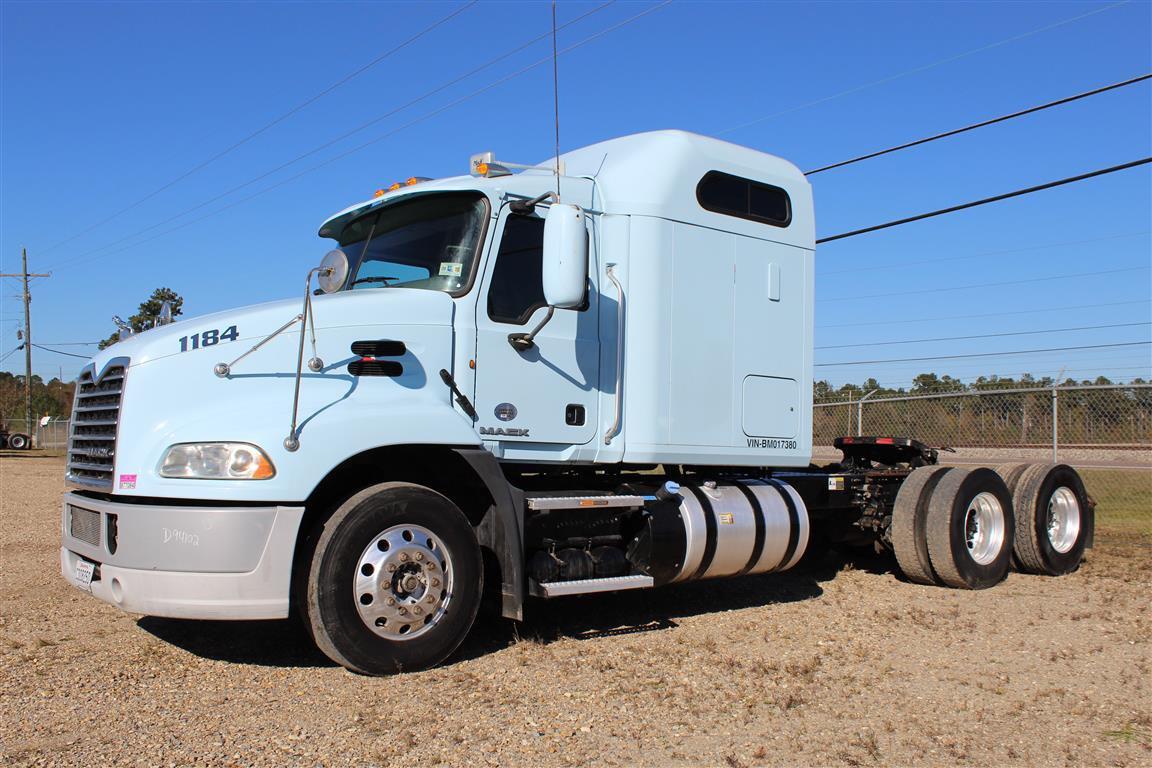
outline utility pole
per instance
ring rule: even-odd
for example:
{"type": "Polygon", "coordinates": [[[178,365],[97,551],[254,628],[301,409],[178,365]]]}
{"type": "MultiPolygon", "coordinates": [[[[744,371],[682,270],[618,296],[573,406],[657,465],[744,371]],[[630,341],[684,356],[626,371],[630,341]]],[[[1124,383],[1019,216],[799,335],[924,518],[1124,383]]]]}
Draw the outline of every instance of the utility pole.
{"type": "Polygon", "coordinates": [[[30,323],[30,302],[29,277],[50,277],[51,273],[28,273],[27,256],[26,248],[22,248],[22,272],[18,274],[0,274],[0,277],[20,277],[23,281],[24,327],[24,343],[26,368],[25,379],[25,408],[26,426],[30,439],[35,433],[32,418],[31,395],[32,363],[31,351],[32,347],[32,341],[30,323]]]}

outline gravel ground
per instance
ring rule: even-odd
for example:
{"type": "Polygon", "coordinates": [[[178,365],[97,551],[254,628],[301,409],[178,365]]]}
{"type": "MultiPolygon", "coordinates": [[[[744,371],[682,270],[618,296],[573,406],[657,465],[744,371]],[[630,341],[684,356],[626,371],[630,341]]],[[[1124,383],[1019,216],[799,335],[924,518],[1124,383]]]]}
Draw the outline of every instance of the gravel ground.
{"type": "Polygon", "coordinates": [[[0,763],[7,765],[402,765],[851,765],[1057,765],[1146,766],[1152,763],[1152,676],[1149,538],[1101,536],[1082,570],[1060,579],[1017,575],[993,590],[969,593],[906,584],[893,576],[888,559],[828,557],[794,573],[528,606],[528,622],[483,621],[453,660],[437,670],[383,679],[356,676],[326,662],[290,622],[212,623],[143,618],[125,614],[66,585],[58,573],[58,516],[62,462],[29,457],[0,459],[0,670],[0,763]]]}

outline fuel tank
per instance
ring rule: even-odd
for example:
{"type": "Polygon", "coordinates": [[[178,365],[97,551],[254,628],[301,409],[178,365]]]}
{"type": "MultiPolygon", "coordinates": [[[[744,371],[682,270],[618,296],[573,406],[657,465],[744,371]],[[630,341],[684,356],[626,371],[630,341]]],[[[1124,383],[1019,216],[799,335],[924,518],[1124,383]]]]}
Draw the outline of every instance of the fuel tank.
{"type": "Polygon", "coordinates": [[[671,582],[785,570],[795,565],[805,553],[809,536],[809,521],[806,506],[797,492],[786,483],[772,479],[681,485],[679,516],[685,535],[683,556],[671,582]]]}

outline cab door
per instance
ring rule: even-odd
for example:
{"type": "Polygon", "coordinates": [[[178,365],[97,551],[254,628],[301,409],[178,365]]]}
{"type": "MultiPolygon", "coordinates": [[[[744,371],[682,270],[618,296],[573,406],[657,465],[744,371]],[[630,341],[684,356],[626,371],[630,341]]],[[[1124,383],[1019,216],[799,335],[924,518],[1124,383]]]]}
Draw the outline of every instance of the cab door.
{"type": "MultiPolygon", "coordinates": [[[[486,262],[476,309],[476,340],[475,405],[479,417],[477,425],[484,440],[501,442],[511,450],[514,444],[539,444],[582,445],[593,439],[598,422],[599,336],[594,237],[590,236],[588,296],[580,310],[555,310],[550,321],[536,334],[532,348],[518,351],[509,341],[510,334],[526,334],[538,326],[548,313],[542,286],[542,253],[544,222],[542,215],[511,213],[505,205],[498,220],[498,236],[486,262]]],[[[538,213],[546,212],[545,206],[537,206],[538,213]]]]}

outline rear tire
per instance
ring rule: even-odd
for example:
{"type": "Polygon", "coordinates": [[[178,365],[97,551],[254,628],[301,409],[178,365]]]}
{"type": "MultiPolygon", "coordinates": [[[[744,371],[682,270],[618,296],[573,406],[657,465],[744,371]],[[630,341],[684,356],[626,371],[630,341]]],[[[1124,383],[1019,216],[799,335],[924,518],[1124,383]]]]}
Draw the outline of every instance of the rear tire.
{"type": "Polygon", "coordinates": [[[378,675],[427,669],[447,658],[461,643],[475,620],[483,585],[482,558],[473,529],[459,508],[444,496],[423,486],[391,482],[369,487],[346,500],[323,525],[308,572],[304,612],[316,645],[333,661],[361,674],[378,675]]]}
{"type": "Polygon", "coordinates": [[[1026,463],[1009,463],[996,466],[994,470],[1004,481],[1010,492],[1014,493],[1020,477],[1026,469],[1033,465],[1026,463]]]}
{"type": "MultiPolygon", "coordinates": [[[[1011,494],[1015,495],[1015,491],[1022,473],[1032,465],[1027,463],[1007,463],[996,466],[993,470],[1003,479],[1011,494]]],[[[1014,548],[1011,560],[1011,567],[1016,570],[1022,570],[1014,548]]],[[[1015,498],[1013,495],[1014,513],[1016,505],[1015,498]]]]}
{"type": "Polygon", "coordinates": [[[1011,496],[1003,479],[991,469],[979,468],[972,470],[956,469],[946,475],[938,484],[929,501],[927,520],[927,539],[932,567],[941,581],[949,586],[964,589],[983,589],[993,586],[1003,580],[1008,572],[1013,545],[1014,520],[1011,496]]]}
{"type": "Polygon", "coordinates": [[[926,523],[929,500],[938,483],[953,467],[928,466],[915,469],[901,485],[894,504],[891,537],[898,566],[907,579],[915,583],[927,585],[940,585],[940,581],[932,570],[926,535],[926,523]]]}
{"type": "Polygon", "coordinates": [[[1024,471],[1014,491],[1014,503],[1016,514],[1015,556],[1021,570],[1030,573],[1055,576],[1070,573],[1080,566],[1085,548],[1094,528],[1094,514],[1081,478],[1072,467],[1061,464],[1033,464],[1024,471]]]}

